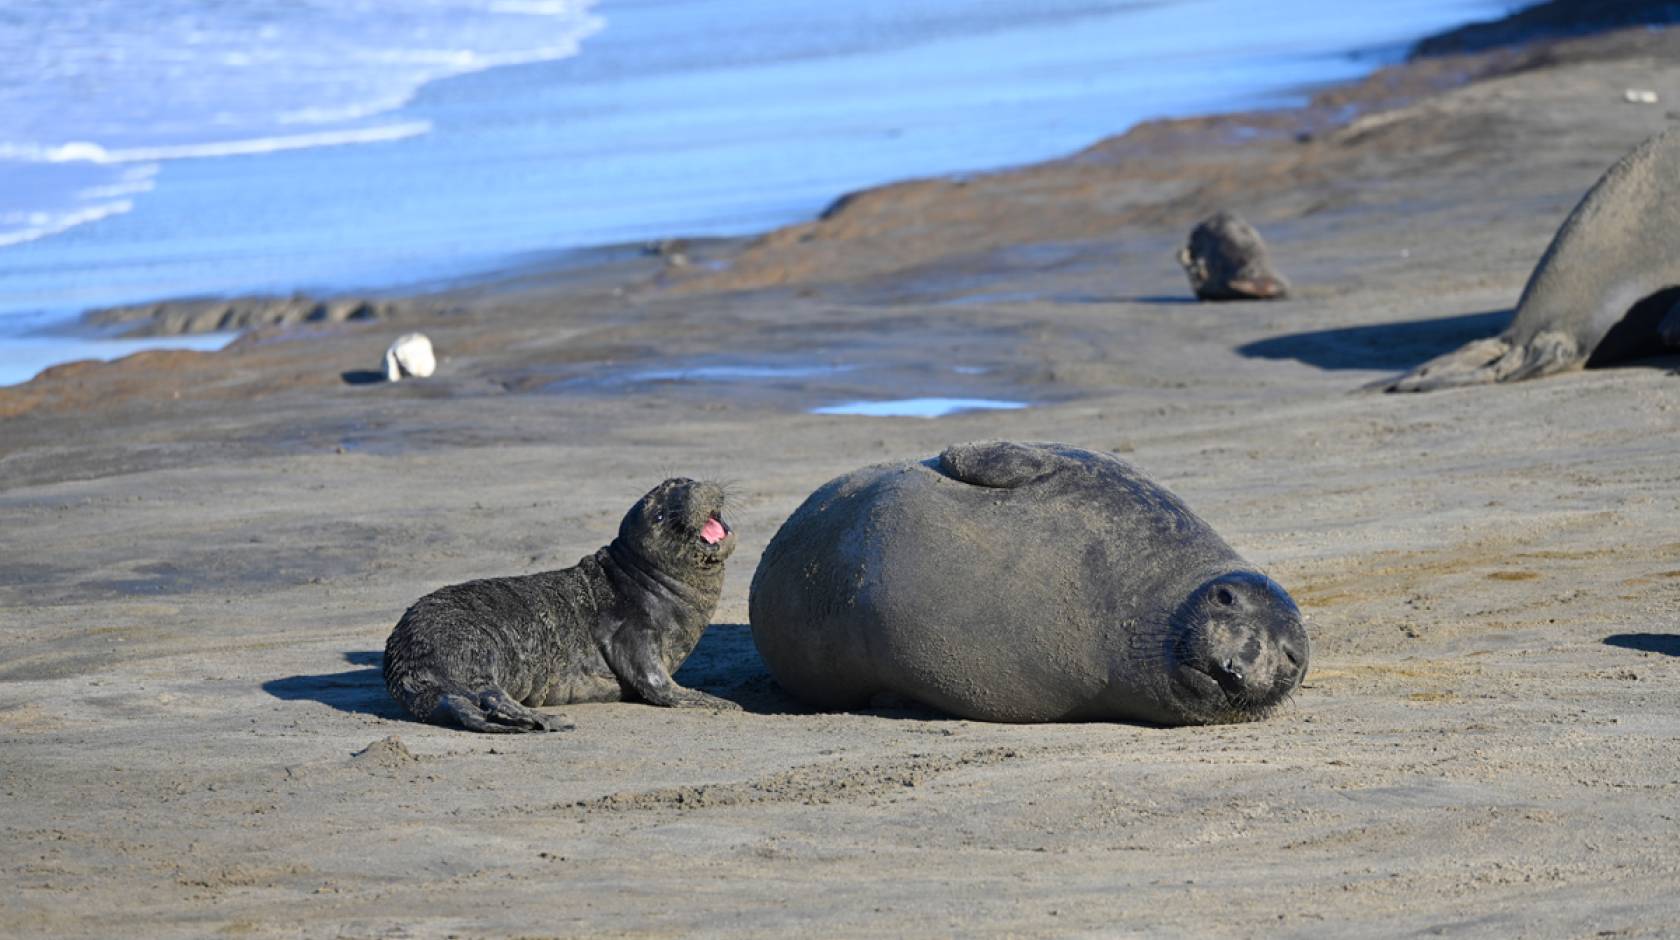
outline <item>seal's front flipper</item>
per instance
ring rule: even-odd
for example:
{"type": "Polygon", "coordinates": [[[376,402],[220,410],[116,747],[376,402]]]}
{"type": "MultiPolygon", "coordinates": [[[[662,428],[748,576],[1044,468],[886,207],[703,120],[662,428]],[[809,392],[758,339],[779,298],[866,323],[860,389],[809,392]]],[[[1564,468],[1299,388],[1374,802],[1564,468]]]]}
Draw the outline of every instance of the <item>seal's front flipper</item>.
{"type": "Polygon", "coordinates": [[[1435,358],[1394,379],[1386,379],[1366,387],[1389,392],[1420,392],[1452,387],[1518,381],[1559,372],[1581,364],[1584,358],[1573,338],[1557,331],[1542,331],[1523,344],[1517,344],[1501,336],[1474,341],[1450,353],[1435,358]]]}
{"type": "Polygon", "coordinates": [[[1027,444],[1005,441],[957,443],[945,449],[938,458],[939,469],[952,478],[972,485],[995,488],[1015,488],[1046,477],[1065,465],[1068,459],[1058,453],[1056,449],[1067,449],[1067,444],[1027,444]]]}
{"type": "Polygon", "coordinates": [[[447,694],[440,700],[433,714],[433,721],[453,720],[468,730],[484,733],[510,733],[572,730],[576,725],[564,716],[551,716],[532,711],[497,688],[485,692],[473,694],[447,694]]]}
{"type": "Polygon", "coordinates": [[[677,695],[670,707],[707,708],[720,711],[742,711],[742,706],[737,703],[711,694],[680,686],[672,685],[677,695]]]}
{"type": "Polygon", "coordinates": [[[614,674],[638,696],[648,703],[664,707],[700,707],[718,710],[741,710],[737,703],[678,685],[671,677],[659,657],[654,643],[646,634],[631,627],[622,627],[604,647],[605,657],[614,674]]]}

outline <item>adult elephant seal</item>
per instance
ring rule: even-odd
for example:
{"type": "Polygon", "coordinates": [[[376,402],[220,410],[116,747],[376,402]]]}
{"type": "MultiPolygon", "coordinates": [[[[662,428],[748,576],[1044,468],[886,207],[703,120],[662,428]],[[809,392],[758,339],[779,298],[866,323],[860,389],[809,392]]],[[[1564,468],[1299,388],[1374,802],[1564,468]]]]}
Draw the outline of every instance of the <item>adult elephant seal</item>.
{"type": "Polygon", "coordinates": [[[1477,340],[1375,386],[1388,391],[1427,391],[1445,387],[1524,380],[1576,368],[1654,355],[1680,347],[1680,253],[1675,250],[1674,235],[1680,228],[1680,131],[1669,131],[1649,139],[1608,169],[1565,220],[1529,278],[1509,327],[1500,336],[1477,340]]]}
{"type": "Polygon", "coordinates": [[[992,442],[954,445],[932,460],[871,466],[833,480],[809,497],[772,539],[755,574],[749,603],[753,639],[775,678],[793,695],[822,708],[862,707],[882,693],[908,698],[966,718],[1012,722],[1111,719],[1181,724],[1239,721],[1262,717],[1296,687],[1307,669],[1308,643],[1297,608],[1282,588],[1245,562],[1177,498],[1116,457],[1063,445],[992,442]]]}
{"type": "Polygon", "coordinates": [[[573,727],[563,716],[536,712],[530,707],[639,698],[657,706],[735,708],[734,703],[676,685],[671,676],[692,651],[719,601],[726,560],[737,541],[722,515],[725,494],[717,484],[674,477],[645,494],[624,516],[615,540],[570,568],[525,576],[477,580],[440,589],[420,599],[405,612],[386,644],[383,673],[389,693],[417,719],[484,732],[557,731],[573,727]]]}

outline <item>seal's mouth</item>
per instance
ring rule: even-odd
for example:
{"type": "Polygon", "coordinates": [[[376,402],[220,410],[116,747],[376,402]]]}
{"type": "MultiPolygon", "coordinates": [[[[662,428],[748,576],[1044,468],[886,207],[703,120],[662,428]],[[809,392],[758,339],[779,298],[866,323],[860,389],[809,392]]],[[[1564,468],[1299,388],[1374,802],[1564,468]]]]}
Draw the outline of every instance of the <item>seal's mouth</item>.
{"type": "Polygon", "coordinates": [[[731,531],[729,527],[717,514],[710,516],[700,529],[699,536],[707,545],[716,545],[729,535],[731,531]]]}
{"type": "Polygon", "coordinates": [[[1178,684],[1197,698],[1218,699],[1225,694],[1220,684],[1210,672],[1187,664],[1179,666],[1172,675],[1178,684]]]}

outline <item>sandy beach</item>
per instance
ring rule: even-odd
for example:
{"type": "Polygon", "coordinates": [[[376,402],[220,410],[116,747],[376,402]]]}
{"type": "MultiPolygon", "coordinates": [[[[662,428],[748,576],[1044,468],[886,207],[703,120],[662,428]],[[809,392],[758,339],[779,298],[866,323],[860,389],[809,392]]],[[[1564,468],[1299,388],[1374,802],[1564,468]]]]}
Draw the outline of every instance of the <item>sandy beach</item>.
{"type": "Polygon", "coordinates": [[[1413,395],[1364,394],[1359,387],[1502,328],[1555,228],[1606,166],[1680,116],[1680,32],[1638,29],[1421,60],[1321,94],[1309,108],[1151,123],[1057,161],[960,179],[908,182],[844,198],[818,220],[752,238],[597,251],[589,264],[535,265],[459,289],[387,303],[366,318],[254,329],[222,352],[148,352],[110,363],[72,363],[0,392],[0,933],[15,937],[1132,936],[1671,936],[1680,913],[1680,356],[1514,384],[1413,395]],[[991,725],[914,710],[812,714],[769,679],[746,628],[748,581],[765,543],[806,494],[842,471],[984,438],[1063,441],[1122,454],[1179,495],[1300,602],[1313,644],[1312,673],[1285,708],[1262,723],[1174,729],[1121,724],[991,725]],[[575,732],[495,738],[421,724],[399,713],[378,676],[384,639],[407,604],[444,583],[568,566],[606,542],[634,498],[673,473],[728,481],[739,540],[716,619],[677,679],[743,705],[742,713],[664,710],[637,703],[570,706],[575,732]],[[1265,304],[1195,304],[1172,256],[1195,221],[1219,207],[1239,210],[1263,232],[1295,297],[1265,304]],[[1022,402],[1026,407],[925,419],[812,414],[819,406],[927,396],[1022,402]],[[429,381],[363,382],[393,336],[427,332],[442,360],[429,381]],[[1659,104],[1628,103],[1626,89],[1654,90],[1659,104]]]}

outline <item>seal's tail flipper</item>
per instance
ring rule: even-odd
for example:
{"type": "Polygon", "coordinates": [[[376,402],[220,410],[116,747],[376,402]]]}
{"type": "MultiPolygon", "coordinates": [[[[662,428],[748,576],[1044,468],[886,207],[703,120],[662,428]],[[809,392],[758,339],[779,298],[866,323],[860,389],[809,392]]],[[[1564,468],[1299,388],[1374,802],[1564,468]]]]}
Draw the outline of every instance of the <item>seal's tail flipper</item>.
{"type": "Polygon", "coordinates": [[[1027,444],[1005,441],[986,441],[951,445],[942,452],[938,460],[939,468],[951,478],[973,485],[996,488],[1014,488],[1047,476],[1066,463],[1066,458],[1056,451],[1068,445],[1054,444],[1027,444]]]}
{"type": "Polygon", "coordinates": [[[564,716],[543,714],[530,709],[497,688],[474,694],[449,693],[441,697],[426,720],[439,724],[456,723],[471,731],[487,733],[510,733],[572,730],[576,725],[564,716]]]}
{"type": "Polygon", "coordinates": [[[1387,379],[1368,385],[1365,389],[1389,392],[1420,392],[1452,387],[1518,381],[1559,372],[1580,365],[1584,360],[1573,337],[1554,331],[1542,331],[1523,344],[1517,344],[1503,337],[1476,340],[1452,352],[1435,358],[1396,378],[1387,379]]]}

